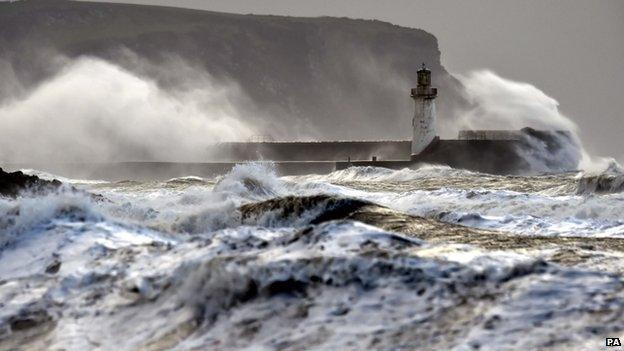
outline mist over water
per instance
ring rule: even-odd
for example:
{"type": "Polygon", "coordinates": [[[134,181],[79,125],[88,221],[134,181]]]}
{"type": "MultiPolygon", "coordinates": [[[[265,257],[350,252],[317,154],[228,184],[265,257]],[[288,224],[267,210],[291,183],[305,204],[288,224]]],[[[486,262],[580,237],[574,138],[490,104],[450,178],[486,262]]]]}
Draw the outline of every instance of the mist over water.
{"type": "Polygon", "coordinates": [[[244,95],[235,83],[217,81],[207,73],[177,64],[178,71],[187,73],[185,84],[175,89],[164,89],[151,79],[140,76],[102,59],[91,57],[82,57],[67,62],[62,70],[27,93],[15,99],[8,99],[0,108],[0,119],[3,125],[0,131],[0,160],[7,162],[93,162],[120,161],[196,161],[205,159],[208,146],[212,143],[227,140],[244,140],[255,133],[253,127],[244,122],[236,103],[244,95]]]}

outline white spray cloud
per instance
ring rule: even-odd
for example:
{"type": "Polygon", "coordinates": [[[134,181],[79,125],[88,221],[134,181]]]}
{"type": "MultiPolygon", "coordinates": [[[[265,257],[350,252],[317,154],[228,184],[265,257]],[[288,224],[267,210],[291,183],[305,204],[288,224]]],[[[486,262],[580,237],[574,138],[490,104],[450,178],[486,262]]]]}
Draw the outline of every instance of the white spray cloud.
{"type": "Polygon", "coordinates": [[[469,101],[473,104],[474,108],[461,114],[459,118],[459,125],[465,129],[520,129],[524,127],[531,127],[536,129],[553,130],[565,130],[575,132],[577,128],[576,124],[558,110],[559,103],[536,87],[528,83],[518,82],[503,78],[488,70],[480,70],[457,76],[464,86],[469,101]]]}
{"type": "Polygon", "coordinates": [[[12,66],[8,61],[0,59],[0,77],[2,77],[2,82],[0,85],[0,104],[4,101],[20,95],[23,91],[23,87],[20,83],[12,66]]]}
{"type": "MultiPolygon", "coordinates": [[[[242,122],[235,103],[243,94],[235,84],[218,82],[204,72],[194,72],[194,78],[182,90],[168,91],[161,88],[152,80],[141,77],[113,64],[98,58],[84,57],[69,62],[63,70],[18,100],[10,100],[0,107],[0,161],[9,162],[97,162],[139,160],[180,161],[202,160],[206,158],[207,147],[213,142],[244,139],[254,134],[254,130],[242,122]]],[[[182,71],[189,71],[186,66],[182,71]]]]}
{"type": "Polygon", "coordinates": [[[562,164],[571,164],[577,158],[578,168],[587,171],[598,172],[613,167],[618,164],[611,158],[602,158],[590,156],[585,150],[577,133],[578,129],[576,124],[570,119],[559,111],[559,103],[538,88],[528,83],[519,82],[503,78],[488,70],[480,70],[457,76],[465,88],[466,97],[473,106],[470,110],[457,112],[457,121],[455,125],[457,129],[520,129],[526,127],[542,130],[562,130],[570,132],[570,137],[558,141],[563,147],[555,152],[546,149],[546,145],[538,140],[534,140],[533,150],[522,150],[534,171],[558,170],[546,165],[554,159],[560,159],[562,164]]]}

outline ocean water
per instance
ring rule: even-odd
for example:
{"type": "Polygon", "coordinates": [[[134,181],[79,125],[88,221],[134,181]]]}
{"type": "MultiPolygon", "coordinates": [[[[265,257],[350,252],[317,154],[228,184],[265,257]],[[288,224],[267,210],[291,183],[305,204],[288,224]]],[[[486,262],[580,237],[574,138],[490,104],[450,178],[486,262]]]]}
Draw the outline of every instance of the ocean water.
{"type": "MultiPolygon", "coordinates": [[[[495,176],[430,165],[397,171],[370,167],[352,168],[327,175],[280,177],[269,163],[240,164],[225,176],[207,179],[191,175],[162,182],[109,181],[60,179],[67,185],[58,191],[36,196],[27,194],[16,199],[0,198],[0,349],[105,350],[364,350],[528,350],[537,349],[576,350],[601,349],[607,337],[624,337],[624,244],[624,197],[617,174],[591,179],[579,172],[536,176],[495,176]]],[[[59,178],[36,170],[25,170],[44,178],[59,178]]]]}

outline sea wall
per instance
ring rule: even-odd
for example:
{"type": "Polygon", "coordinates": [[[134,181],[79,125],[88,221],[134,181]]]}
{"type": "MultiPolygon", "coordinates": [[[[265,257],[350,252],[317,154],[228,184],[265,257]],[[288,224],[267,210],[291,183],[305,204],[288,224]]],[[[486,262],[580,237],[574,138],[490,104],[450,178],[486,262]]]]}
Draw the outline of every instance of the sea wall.
{"type": "Polygon", "coordinates": [[[412,167],[419,163],[447,165],[454,168],[463,169],[494,174],[530,174],[571,171],[576,170],[581,157],[580,148],[577,142],[569,132],[561,131],[540,131],[529,128],[525,128],[519,131],[505,131],[506,138],[482,139],[478,133],[466,136],[480,138],[442,140],[436,139],[420,154],[412,156],[410,162],[400,161],[388,161],[372,162],[368,161],[356,162],[337,162],[336,169],[342,169],[352,166],[372,166],[392,168],[412,167]]]}
{"type": "Polygon", "coordinates": [[[233,142],[216,144],[208,150],[210,161],[230,161],[239,162],[253,160],[292,161],[345,161],[350,160],[357,161],[372,160],[373,156],[380,160],[408,160],[410,154],[411,140],[390,140],[388,141],[340,141],[318,142],[233,142]]]}
{"type": "Polygon", "coordinates": [[[517,140],[484,140],[480,139],[464,140],[457,139],[449,140],[436,139],[420,154],[410,158],[410,141],[401,140],[389,141],[284,142],[236,142],[215,144],[208,152],[206,159],[198,162],[152,162],[146,161],[79,164],[4,164],[0,162],[0,166],[8,170],[36,169],[71,178],[117,180],[162,180],[189,175],[211,177],[229,172],[237,163],[260,160],[271,161],[280,175],[323,174],[353,166],[371,166],[398,169],[416,166],[421,163],[448,165],[455,168],[495,174],[530,174],[576,170],[580,156],[578,147],[570,133],[558,131],[541,131],[525,128],[517,140]]]}
{"type": "Polygon", "coordinates": [[[503,140],[442,140],[436,139],[431,145],[420,154],[413,156],[411,160],[397,161],[376,161],[336,162],[336,169],[343,169],[353,166],[370,166],[397,169],[416,166],[421,163],[447,165],[454,168],[471,170],[485,173],[500,174],[520,174],[526,172],[530,167],[529,163],[521,157],[517,151],[521,145],[521,141],[503,140]]]}
{"type": "Polygon", "coordinates": [[[503,174],[517,174],[530,169],[530,164],[519,154],[518,150],[523,146],[522,141],[516,140],[440,140],[435,142],[421,154],[412,157],[412,161],[427,163],[443,164],[455,168],[467,169],[486,173],[503,174]]]}

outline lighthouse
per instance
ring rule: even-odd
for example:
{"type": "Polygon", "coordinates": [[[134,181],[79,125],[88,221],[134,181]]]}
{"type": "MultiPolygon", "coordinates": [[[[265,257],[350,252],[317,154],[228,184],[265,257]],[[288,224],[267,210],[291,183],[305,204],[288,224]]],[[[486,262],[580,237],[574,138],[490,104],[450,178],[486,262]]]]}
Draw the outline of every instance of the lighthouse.
{"type": "Polygon", "coordinates": [[[411,147],[411,155],[414,156],[420,154],[436,137],[436,127],[435,129],[436,118],[435,99],[437,95],[437,89],[431,86],[431,72],[423,63],[421,69],[417,71],[417,88],[411,89],[411,96],[415,102],[415,110],[412,122],[413,128],[413,135],[411,147]]]}

